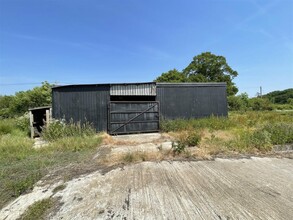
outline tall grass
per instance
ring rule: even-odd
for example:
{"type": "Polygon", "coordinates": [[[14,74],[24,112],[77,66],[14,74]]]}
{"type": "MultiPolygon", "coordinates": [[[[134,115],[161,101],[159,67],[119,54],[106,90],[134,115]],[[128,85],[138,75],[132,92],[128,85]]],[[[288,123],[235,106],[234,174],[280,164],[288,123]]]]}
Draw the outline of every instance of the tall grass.
{"type": "Polygon", "coordinates": [[[233,121],[228,118],[224,117],[217,117],[213,116],[211,117],[199,119],[186,119],[166,120],[161,122],[161,130],[165,132],[176,131],[188,130],[193,129],[205,129],[220,130],[224,130],[232,128],[238,125],[233,121]]]}
{"type": "Polygon", "coordinates": [[[245,113],[233,112],[229,113],[229,117],[216,117],[214,116],[206,118],[198,119],[184,119],[168,120],[162,121],[161,126],[161,130],[164,132],[176,131],[180,131],[194,129],[225,130],[244,128],[251,128],[263,125],[269,123],[278,123],[280,122],[293,123],[293,112],[274,112],[270,111],[264,112],[266,111],[259,112],[253,111],[249,111],[245,113]]]}
{"type": "Polygon", "coordinates": [[[69,137],[79,137],[92,136],[96,134],[95,130],[91,124],[87,122],[85,123],[81,123],[79,122],[75,123],[72,121],[68,122],[70,123],[65,123],[61,121],[55,121],[52,123],[47,127],[43,130],[42,135],[45,140],[52,141],[62,138],[69,137]]]}
{"type": "MultiPolygon", "coordinates": [[[[282,144],[293,143],[293,112],[274,112],[270,111],[264,112],[249,111],[244,113],[236,112],[229,113],[229,117],[212,117],[201,119],[194,119],[184,120],[182,119],[170,121],[163,121],[161,125],[161,130],[165,132],[176,132],[180,134],[184,134],[184,132],[196,132],[197,134],[210,133],[212,136],[214,131],[223,131],[227,133],[231,136],[228,140],[220,137],[206,138],[201,137],[201,142],[200,146],[212,149],[213,152],[233,151],[243,153],[252,153],[256,151],[267,152],[272,149],[273,145],[282,144]],[[213,145],[216,140],[217,146],[213,145]]],[[[177,136],[177,143],[183,142],[177,136]]]]}
{"type": "Polygon", "coordinates": [[[92,156],[101,142],[101,137],[96,134],[93,128],[89,127],[85,128],[76,124],[75,128],[73,124],[67,125],[62,125],[63,130],[67,136],[63,134],[60,136],[54,136],[51,132],[56,132],[53,128],[48,133],[50,142],[48,146],[37,149],[33,148],[34,141],[26,136],[25,132],[20,130],[17,126],[16,119],[11,119],[6,123],[9,127],[9,129],[6,128],[4,123],[1,120],[0,127],[2,130],[0,137],[0,209],[10,200],[32,189],[34,184],[48,173],[71,164],[72,165],[91,161],[92,156]],[[79,132],[77,136],[75,132],[79,132]]]}

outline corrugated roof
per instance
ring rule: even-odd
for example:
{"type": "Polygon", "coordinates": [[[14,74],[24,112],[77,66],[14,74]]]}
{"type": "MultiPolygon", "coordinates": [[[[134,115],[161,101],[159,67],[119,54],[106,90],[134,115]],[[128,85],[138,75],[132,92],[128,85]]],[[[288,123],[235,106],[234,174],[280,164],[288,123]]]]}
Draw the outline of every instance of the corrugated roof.
{"type": "Polygon", "coordinates": [[[115,96],[156,96],[156,84],[154,83],[144,83],[140,84],[123,84],[118,85],[118,84],[110,86],[110,95],[115,96]]]}

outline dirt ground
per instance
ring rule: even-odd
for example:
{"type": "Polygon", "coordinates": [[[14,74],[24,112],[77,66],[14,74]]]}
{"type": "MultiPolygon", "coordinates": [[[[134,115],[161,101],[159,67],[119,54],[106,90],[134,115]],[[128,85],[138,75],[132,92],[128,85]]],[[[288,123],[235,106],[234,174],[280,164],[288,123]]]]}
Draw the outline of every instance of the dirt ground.
{"type": "MultiPolygon", "coordinates": [[[[50,215],[49,219],[187,219],[293,219],[293,160],[285,158],[265,158],[253,157],[249,159],[217,159],[210,161],[178,161],[144,162],[118,167],[106,173],[97,171],[77,177],[65,183],[57,182],[46,185],[42,183],[37,185],[31,193],[21,196],[0,211],[0,220],[16,219],[25,211],[28,206],[36,201],[49,197],[58,198],[61,205],[58,211],[50,215]],[[63,184],[67,186],[62,190],[54,193],[56,187],[63,184]]],[[[137,145],[152,142],[154,145],[148,145],[151,150],[156,150],[159,137],[145,136],[129,144],[128,149],[132,149],[137,145]]],[[[115,153],[122,151],[121,145],[112,148],[115,153]]],[[[100,156],[95,154],[94,159],[100,156]]]]}

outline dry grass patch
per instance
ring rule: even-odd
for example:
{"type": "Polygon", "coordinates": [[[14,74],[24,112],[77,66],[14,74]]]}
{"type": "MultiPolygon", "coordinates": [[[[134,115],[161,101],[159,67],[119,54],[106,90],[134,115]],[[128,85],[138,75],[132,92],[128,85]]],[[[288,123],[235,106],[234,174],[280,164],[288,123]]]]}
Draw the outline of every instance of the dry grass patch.
{"type": "Polygon", "coordinates": [[[127,140],[128,141],[122,140],[118,140],[114,138],[112,138],[114,137],[105,132],[104,132],[100,134],[102,135],[101,136],[103,140],[102,144],[105,145],[135,145],[136,143],[135,141],[131,141],[127,140]]]}

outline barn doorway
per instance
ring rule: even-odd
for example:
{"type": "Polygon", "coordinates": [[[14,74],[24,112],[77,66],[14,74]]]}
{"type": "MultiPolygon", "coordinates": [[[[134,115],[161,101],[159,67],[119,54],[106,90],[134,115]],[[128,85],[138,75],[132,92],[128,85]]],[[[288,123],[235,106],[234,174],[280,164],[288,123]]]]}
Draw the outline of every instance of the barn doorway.
{"type": "Polygon", "coordinates": [[[139,133],[152,132],[159,132],[159,102],[153,101],[133,101],[127,100],[129,101],[110,101],[108,109],[108,133],[112,135],[121,134],[139,133]]]}

